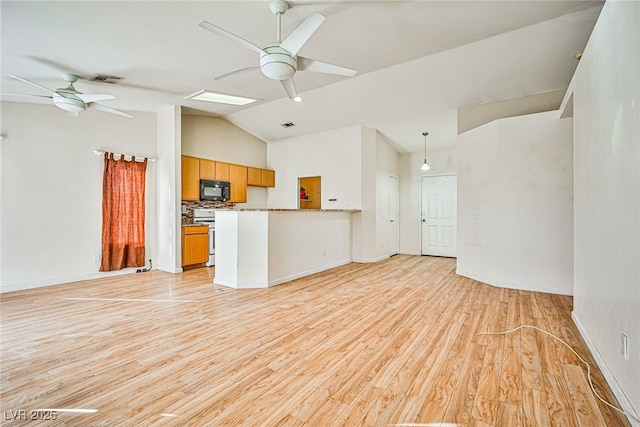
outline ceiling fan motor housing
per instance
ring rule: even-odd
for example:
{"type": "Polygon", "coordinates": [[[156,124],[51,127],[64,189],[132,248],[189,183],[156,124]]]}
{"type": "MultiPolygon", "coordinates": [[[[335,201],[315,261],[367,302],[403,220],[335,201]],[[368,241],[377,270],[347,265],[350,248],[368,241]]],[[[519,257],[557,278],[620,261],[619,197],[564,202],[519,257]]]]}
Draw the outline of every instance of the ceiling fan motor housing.
{"type": "Polygon", "coordinates": [[[297,62],[294,56],[289,52],[287,50],[280,47],[279,43],[273,43],[264,48],[264,52],[261,54],[260,61],[260,67],[264,75],[269,78],[275,80],[286,80],[292,77],[297,70],[297,62]]]}

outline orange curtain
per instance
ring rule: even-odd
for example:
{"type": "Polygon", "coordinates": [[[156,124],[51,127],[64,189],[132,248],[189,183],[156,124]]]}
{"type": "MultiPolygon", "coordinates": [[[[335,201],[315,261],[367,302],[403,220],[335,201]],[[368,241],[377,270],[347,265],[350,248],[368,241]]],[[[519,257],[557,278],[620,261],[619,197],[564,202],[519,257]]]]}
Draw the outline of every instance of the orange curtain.
{"type": "Polygon", "coordinates": [[[134,156],[130,161],[126,161],[123,154],[117,162],[111,153],[105,153],[104,160],[102,223],[102,262],[99,271],[109,271],[132,267],[141,267],[145,265],[145,185],[147,158],[142,162],[136,162],[134,156]]]}

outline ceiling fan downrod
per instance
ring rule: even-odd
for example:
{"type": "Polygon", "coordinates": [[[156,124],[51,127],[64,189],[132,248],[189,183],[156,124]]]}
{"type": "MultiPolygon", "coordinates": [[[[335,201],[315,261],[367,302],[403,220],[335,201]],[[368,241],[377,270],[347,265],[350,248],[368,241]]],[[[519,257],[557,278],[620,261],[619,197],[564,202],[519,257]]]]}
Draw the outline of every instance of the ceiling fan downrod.
{"type": "Polygon", "coordinates": [[[275,14],[277,18],[277,42],[280,43],[282,42],[281,31],[281,16],[288,10],[289,6],[287,2],[283,0],[275,0],[270,3],[269,7],[273,14],[275,14]]]}

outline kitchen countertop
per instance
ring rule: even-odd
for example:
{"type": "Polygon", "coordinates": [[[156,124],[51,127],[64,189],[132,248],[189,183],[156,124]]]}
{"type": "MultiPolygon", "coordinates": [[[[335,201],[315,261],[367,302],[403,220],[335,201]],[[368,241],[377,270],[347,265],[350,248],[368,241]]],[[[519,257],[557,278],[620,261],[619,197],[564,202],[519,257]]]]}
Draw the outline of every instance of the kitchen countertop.
{"type": "MultiPolygon", "coordinates": [[[[219,211],[242,212],[250,212],[254,211],[257,212],[349,212],[353,213],[362,211],[359,209],[304,209],[282,208],[216,208],[215,210],[219,211]]],[[[183,222],[181,227],[207,226],[207,224],[194,223],[190,222],[183,222]]]]}
{"type": "Polygon", "coordinates": [[[224,211],[259,211],[282,212],[360,212],[360,209],[304,209],[282,208],[227,208],[217,209],[217,210],[224,211]]]}

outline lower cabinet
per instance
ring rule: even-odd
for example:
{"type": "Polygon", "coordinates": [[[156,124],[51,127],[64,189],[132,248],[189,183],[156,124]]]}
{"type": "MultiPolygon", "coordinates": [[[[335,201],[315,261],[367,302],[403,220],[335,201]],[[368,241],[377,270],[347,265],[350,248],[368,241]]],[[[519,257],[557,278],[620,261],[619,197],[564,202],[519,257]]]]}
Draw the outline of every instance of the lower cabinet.
{"type": "Polygon", "coordinates": [[[209,235],[209,228],[208,224],[203,226],[182,226],[182,266],[193,266],[199,264],[203,264],[207,262],[209,257],[209,245],[208,241],[209,235]]]}

